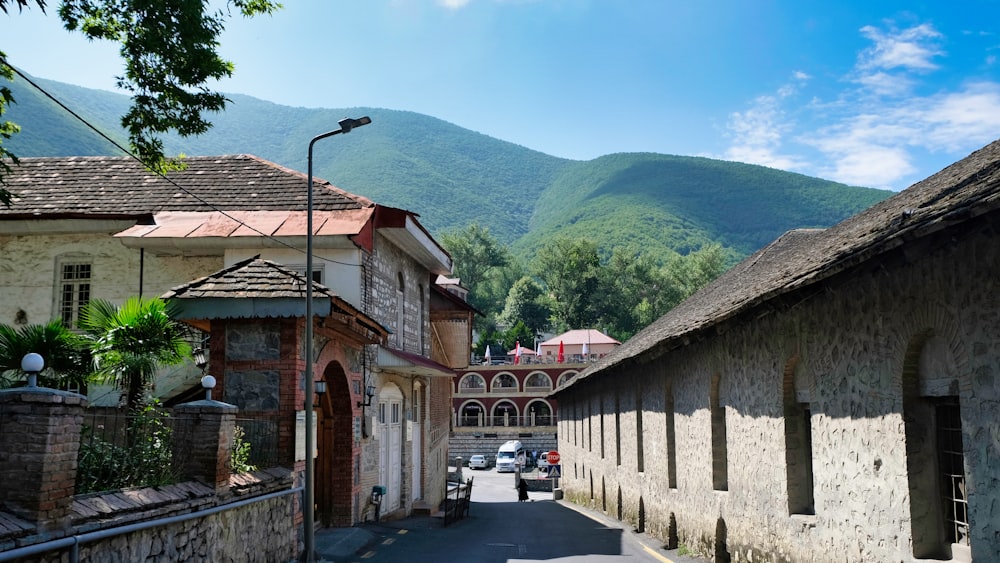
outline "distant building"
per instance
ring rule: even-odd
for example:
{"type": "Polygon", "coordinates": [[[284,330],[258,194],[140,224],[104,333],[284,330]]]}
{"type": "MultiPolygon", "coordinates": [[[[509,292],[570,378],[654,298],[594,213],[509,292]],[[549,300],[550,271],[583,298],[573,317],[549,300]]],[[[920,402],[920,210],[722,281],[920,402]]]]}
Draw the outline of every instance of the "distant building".
{"type": "Polygon", "coordinates": [[[555,448],[556,426],[559,416],[557,401],[548,397],[554,389],[568,382],[591,363],[613,350],[620,343],[596,330],[572,330],[540,343],[541,356],[522,347],[522,357],[517,359],[515,350],[510,350],[506,356],[492,357],[487,364],[484,358],[465,369],[456,371],[452,400],[453,432],[450,448],[453,455],[462,455],[466,460],[471,453],[487,454],[491,449],[481,446],[484,441],[501,443],[507,439],[522,439],[528,450],[537,449],[549,450],[555,448]],[[558,361],[559,342],[563,342],[564,360],[558,361]],[[591,353],[584,354],[592,344],[591,353]]]}

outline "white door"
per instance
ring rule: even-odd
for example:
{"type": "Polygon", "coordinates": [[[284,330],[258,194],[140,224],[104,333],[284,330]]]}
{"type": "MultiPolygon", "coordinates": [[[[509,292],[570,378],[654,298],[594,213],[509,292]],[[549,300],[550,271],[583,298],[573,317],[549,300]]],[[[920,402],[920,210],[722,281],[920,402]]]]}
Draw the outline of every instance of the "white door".
{"type": "Polygon", "coordinates": [[[422,459],[422,434],[421,429],[422,405],[421,396],[424,388],[418,384],[413,391],[412,408],[411,438],[412,442],[412,486],[413,494],[412,499],[417,500],[422,498],[422,483],[421,479],[422,459]]]}
{"type": "Polygon", "coordinates": [[[400,507],[401,495],[401,474],[403,470],[401,462],[402,432],[402,422],[401,418],[402,404],[402,393],[396,385],[386,385],[379,394],[379,431],[380,465],[379,469],[380,481],[386,488],[386,494],[382,501],[381,512],[385,514],[396,510],[400,507]]]}

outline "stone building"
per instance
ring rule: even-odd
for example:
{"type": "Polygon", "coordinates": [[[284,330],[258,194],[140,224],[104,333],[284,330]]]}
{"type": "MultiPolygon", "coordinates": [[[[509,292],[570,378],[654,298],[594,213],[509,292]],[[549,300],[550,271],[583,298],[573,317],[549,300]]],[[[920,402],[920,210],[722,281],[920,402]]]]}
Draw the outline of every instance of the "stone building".
{"type": "MultiPolygon", "coordinates": [[[[147,172],[132,159],[107,157],[24,158],[7,179],[9,190],[18,196],[11,207],[0,210],[0,323],[41,324],[59,316],[73,324],[86,301],[99,298],[119,303],[131,296],[166,297],[183,305],[184,320],[204,333],[194,339],[209,349],[207,371],[219,380],[213,398],[234,404],[244,412],[280,414],[283,464],[300,471],[304,466],[304,304],[306,279],[314,283],[314,373],[329,389],[317,398],[316,521],[345,526],[374,517],[369,493],[376,484],[388,488],[380,509],[384,518],[436,506],[446,490],[451,369],[465,367],[469,356],[452,352],[470,347],[472,309],[434,299],[436,278],[451,272],[451,259],[409,211],[386,207],[314,178],[314,268],[306,273],[306,175],[248,155],[186,158],[186,168],[163,177],[147,172]]],[[[193,363],[177,368],[157,382],[157,393],[166,398],[197,383],[202,373],[193,363]]]]}
{"type": "Polygon", "coordinates": [[[1000,462],[1000,298],[996,289],[1000,273],[1000,142],[994,143],[893,197],[829,229],[791,231],[741,263],[624,344],[621,348],[553,392],[561,406],[559,440],[565,497],[622,519],[674,546],[680,543],[724,561],[1000,561],[1000,462]]]}

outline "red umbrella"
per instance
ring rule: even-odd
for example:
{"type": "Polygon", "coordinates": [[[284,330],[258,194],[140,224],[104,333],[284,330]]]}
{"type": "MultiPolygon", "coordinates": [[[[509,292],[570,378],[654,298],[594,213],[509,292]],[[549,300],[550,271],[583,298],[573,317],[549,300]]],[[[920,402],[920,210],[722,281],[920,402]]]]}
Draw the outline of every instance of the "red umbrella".
{"type": "Polygon", "coordinates": [[[557,359],[558,363],[563,363],[565,359],[564,350],[564,346],[563,341],[560,341],[559,346],[557,359]]]}

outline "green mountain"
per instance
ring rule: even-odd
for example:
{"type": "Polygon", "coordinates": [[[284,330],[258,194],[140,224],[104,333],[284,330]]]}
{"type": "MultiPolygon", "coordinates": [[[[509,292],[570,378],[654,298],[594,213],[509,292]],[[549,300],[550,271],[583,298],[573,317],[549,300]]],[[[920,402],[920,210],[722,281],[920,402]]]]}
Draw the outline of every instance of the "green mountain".
{"type": "MultiPolygon", "coordinates": [[[[713,241],[725,246],[735,258],[746,256],[791,228],[829,226],[889,196],[892,192],[851,186],[759,166],[702,158],[645,153],[608,155],[587,162],[561,159],[468,130],[441,120],[417,113],[373,108],[311,109],[284,106],[241,95],[231,95],[226,111],[213,117],[214,128],[199,138],[166,137],[165,146],[169,154],[205,155],[247,153],[305,172],[310,138],[336,128],[340,118],[370,115],[371,126],[314,144],[313,169],[316,176],[381,203],[415,211],[431,233],[463,228],[475,220],[525,258],[530,257],[539,246],[556,234],[591,238],[606,250],[629,243],[657,256],[691,251],[713,241]]],[[[6,144],[18,156],[116,155],[121,152],[22,80],[9,84],[17,101],[4,116],[22,125],[23,131],[6,144]]],[[[117,141],[125,138],[117,122],[130,102],[123,95],[34,78],[41,87],[117,141]]]]}

